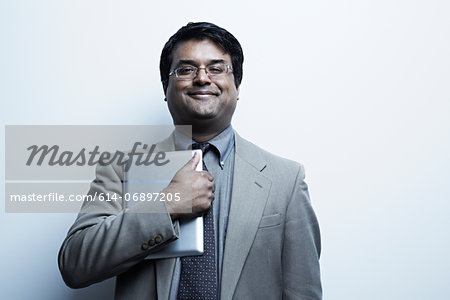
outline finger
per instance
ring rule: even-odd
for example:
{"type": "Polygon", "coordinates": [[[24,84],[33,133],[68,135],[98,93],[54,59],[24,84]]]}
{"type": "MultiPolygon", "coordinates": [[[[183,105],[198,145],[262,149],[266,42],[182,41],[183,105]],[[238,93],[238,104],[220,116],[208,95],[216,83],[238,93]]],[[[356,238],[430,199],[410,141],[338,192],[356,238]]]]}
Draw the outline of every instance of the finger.
{"type": "Polygon", "coordinates": [[[198,166],[198,165],[201,161],[201,156],[196,150],[194,153],[193,159],[192,170],[196,170],[198,166]]]}
{"type": "Polygon", "coordinates": [[[189,168],[191,170],[195,170],[200,160],[200,158],[197,152],[194,152],[194,154],[192,158],[187,162],[183,168],[189,168]]]}
{"type": "Polygon", "coordinates": [[[207,171],[202,171],[202,172],[207,179],[212,182],[214,181],[214,176],[210,173],[207,171]]]}

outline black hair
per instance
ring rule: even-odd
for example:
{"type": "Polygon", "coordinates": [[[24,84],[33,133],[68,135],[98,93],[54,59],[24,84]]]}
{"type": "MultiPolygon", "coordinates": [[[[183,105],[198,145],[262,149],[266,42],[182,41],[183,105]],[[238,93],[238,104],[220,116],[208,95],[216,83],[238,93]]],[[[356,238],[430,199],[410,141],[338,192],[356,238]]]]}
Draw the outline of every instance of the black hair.
{"type": "Polygon", "coordinates": [[[242,80],[242,66],[244,58],[241,46],[237,39],[230,33],[226,30],[214,24],[206,22],[191,22],[181,28],[173,35],[169,39],[162,50],[160,62],[160,71],[161,81],[166,85],[169,78],[170,69],[173,59],[172,55],[176,45],[182,42],[190,40],[202,40],[209,39],[222,49],[226,53],[230,55],[232,62],[232,66],[236,88],[237,86],[238,88],[242,80]]]}

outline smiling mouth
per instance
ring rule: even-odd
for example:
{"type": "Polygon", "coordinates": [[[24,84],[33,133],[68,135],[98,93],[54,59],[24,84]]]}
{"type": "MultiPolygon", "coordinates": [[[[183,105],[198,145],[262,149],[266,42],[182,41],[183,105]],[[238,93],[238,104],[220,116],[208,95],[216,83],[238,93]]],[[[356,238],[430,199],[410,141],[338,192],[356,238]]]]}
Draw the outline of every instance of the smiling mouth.
{"type": "Polygon", "coordinates": [[[188,92],[188,95],[193,98],[201,99],[208,98],[215,96],[219,95],[218,94],[214,92],[210,91],[196,91],[194,92],[188,92]]]}

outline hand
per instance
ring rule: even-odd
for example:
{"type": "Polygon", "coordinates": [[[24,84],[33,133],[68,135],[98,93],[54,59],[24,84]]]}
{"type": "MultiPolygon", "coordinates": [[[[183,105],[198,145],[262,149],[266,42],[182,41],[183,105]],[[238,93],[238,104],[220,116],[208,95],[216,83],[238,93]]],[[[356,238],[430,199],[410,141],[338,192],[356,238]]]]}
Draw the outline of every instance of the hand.
{"type": "Polygon", "coordinates": [[[186,163],[175,175],[163,193],[179,193],[181,199],[177,201],[166,201],[168,210],[172,219],[173,220],[181,218],[193,218],[205,214],[211,207],[214,196],[215,187],[213,175],[206,171],[194,171],[201,160],[199,156],[196,152],[191,160],[186,163]]]}

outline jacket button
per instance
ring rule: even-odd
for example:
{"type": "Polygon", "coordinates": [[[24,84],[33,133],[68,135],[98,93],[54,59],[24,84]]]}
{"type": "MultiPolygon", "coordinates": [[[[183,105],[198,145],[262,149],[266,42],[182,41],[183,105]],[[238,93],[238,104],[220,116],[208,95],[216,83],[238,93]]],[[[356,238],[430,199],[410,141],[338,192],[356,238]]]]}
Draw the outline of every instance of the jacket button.
{"type": "Polygon", "coordinates": [[[155,241],[156,240],[152,239],[148,241],[149,246],[154,246],[155,245],[155,241]]]}
{"type": "Polygon", "coordinates": [[[142,250],[148,250],[149,246],[147,242],[143,242],[141,246],[142,250]]]}
{"type": "Polygon", "coordinates": [[[163,239],[161,235],[157,235],[155,238],[155,240],[156,244],[157,244],[161,243],[163,239]]]}

